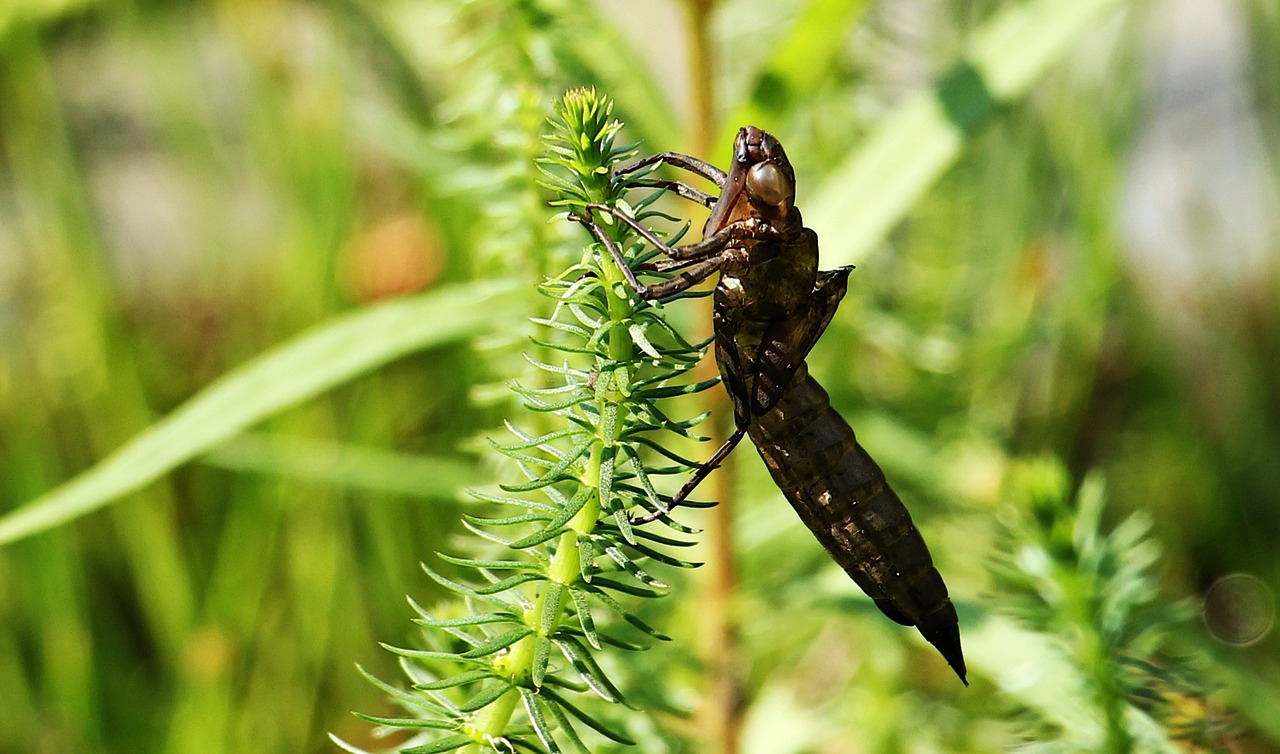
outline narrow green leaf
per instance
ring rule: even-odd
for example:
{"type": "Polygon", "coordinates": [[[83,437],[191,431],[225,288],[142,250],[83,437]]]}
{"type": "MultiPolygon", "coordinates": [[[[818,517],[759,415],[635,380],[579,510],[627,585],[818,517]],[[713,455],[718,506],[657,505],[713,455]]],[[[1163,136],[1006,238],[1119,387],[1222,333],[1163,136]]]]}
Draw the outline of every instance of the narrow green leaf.
{"type": "Polygon", "coordinates": [[[511,610],[512,606],[501,599],[493,596],[489,593],[483,593],[474,588],[448,579],[435,572],[424,563],[419,565],[429,577],[447,589],[463,596],[475,599],[498,607],[504,611],[511,610]]]}
{"type": "MultiPolygon", "coordinates": [[[[650,649],[650,645],[629,642],[608,634],[602,632],[598,634],[598,638],[602,645],[633,652],[646,651],[650,649]]],[[[574,626],[562,626],[557,632],[567,637],[585,638],[578,627],[574,626]]]]}
{"type": "Polygon", "coordinates": [[[533,581],[545,580],[547,578],[545,574],[539,573],[522,573],[493,583],[482,587],[475,588],[474,591],[477,595],[485,596],[492,595],[509,590],[516,586],[533,581]]]}
{"type": "Polygon", "coordinates": [[[357,712],[353,713],[357,718],[376,724],[404,728],[416,728],[446,730],[457,730],[458,725],[455,721],[439,720],[428,720],[417,718],[390,718],[373,716],[357,712]]]}
{"type": "MultiPolygon", "coordinates": [[[[653,486],[645,465],[632,443],[622,443],[620,446],[624,455],[635,474],[648,505],[648,510],[658,510],[663,506],[656,490],[653,486]]],[[[635,532],[629,531],[629,541],[634,542],[635,532]]]]}
{"type": "Polygon", "coordinates": [[[562,459],[537,479],[523,484],[507,485],[500,485],[503,490],[510,492],[519,492],[530,491],[563,477],[566,470],[575,462],[585,454],[594,441],[594,438],[585,438],[574,446],[562,459]]]}
{"type": "Polygon", "coordinates": [[[564,689],[578,693],[584,693],[590,690],[585,684],[575,680],[557,675],[548,675],[545,680],[545,685],[564,689]]]}
{"type": "Polygon", "coordinates": [[[719,377],[695,383],[657,387],[639,391],[638,394],[648,400],[657,400],[680,396],[689,395],[704,391],[720,383],[719,377]]]}
{"type": "Polygon", "coordinates": [[[578,540],[580,576],[583,582],[590,582],[593,577],[595,570],[595,559],[598,553],[595,545],[589,538],[583,537],[578,540]]]}
{"type": "Polygon", "coordinates": [[[459,656],[468,659],[478,659],[503,650],[534,632],[529,626],[518,626],[504,634],[500,634],[482,642],[459,656]]]}
{"type": "Polygon", "coordinates": [[[551,318],[546,319],[540,318],[531,318],[530,321],[538,325],[562,332],[583,339],[589,338],[593,329],[579,325],[564,322],[551,318]]]}
{"type": "Polygon", "coordinates": [[[543,602],[543,609],[539,617],[539,624],[536,628],[537,632],[543,636],[550,635],[558,624],[563,605],[563,596],[565,588],[563,584],[552,582],[548,586],[542,598],[543,602]]]}
{"type": "Polygon", "coordinates": [[[540,370],[549,373],[558,375],[575,377],[585,381],[590,377],[590,372],[585,370],[572,368],[566,365],[556,366],[536,360],[527,354],[522,354],[523,358],[531,365],[540,370]]]}
{"type": "Polygon", "coordinates": [[[544,715],[543,704],[534,692],[525,688],[520,688],[519,691],[523,705],[537,735],[550,754],[559,754],[560,750],[544,715]]]}
{"type": "Polygon", "coordinates": [[[676,568],[694,568],[699,567],[702,563],[686,561],[672,556],[639,543],[635,543],[627,545],[632,549],[644,557],[651,559],[676,568]]]}
{"type": "Polygon", "coordinates": [[[356,664],[357,672],[369,683],[400,704],[412,709],[416,709],[439,717],[448,715],[452,710],[432,704],[422,697],[398,688],[387,683],[368,671],[363,666],[356,664]]]}
{"type": "Polygon", "coordinates": [[[539,688],[543,685],[550,659],[552,645],[550,640],[544,636],[537,636],[535,640],[535,648],[533,662],[530,675],[533,685],[539,688]]]}
{"type": "Polygon", "coordinates": [[[594,490],[583,485],[564,506],[557,516],[546,525],[543,529],[517,541],[511,544],[512,549],[523,549],[546,541],[557,536],[564,530],[564,526],[577,514],[590,498],[594,490]]]}
{"type": "MultiPolygon", "coordinates": [[[[474,489],[467,489],[467,493],[478,500],[526,508],[533,510],[555,513],[559,508],[541,501],[530,500],[512,496],[505,496],[474,489]]],[[[477,522],[489,520],[476,518],[477,522]]]]}
{"type": "Polygon", "coordinates": [[[562,732],[564,736],[568,738],[576,750],[581,754],[591,754],[590,750],[587,748],[566,716],[558,703],[554,701],[550,701],[544,705],[555,719],[559,728],[562,732]]]}
{"type": "Polygon", "coordinates": [[[655,533],[648,529],[634,529],[637,538],[665,545],[679,547],[689,547],[698,544],[694,541],[677,539],[663,536],[655,533]]]}
{"type": "Polygon", "coordinates": [[[504,302],[514,291],[512,284],[488,282],[446,287],[422,295],[364,308],[321,325],[231,371],[89,469],[0,519],[0,545],[77,518],[136,490],[264,418],[301,403],[378,366],[415,351],[472,337],[503,321],[504,302]]]}
{"type": "Polygon", "coordinates": [[[484,708],[515,688],[505,683],[496,683],[484,689],[458,707],[462,713],[471,713],[484,708]]]}
{"type": "Polygon", "coordinates": [[[508,422],[506,427],[522,441],[514,444],[506,444],[494,443],[495,447],[503,451],[523,450],[535,447],[540,447],[562,438],[570,436],[581,435],[583,431],[575,427],[550,433],[537,437],[531,437],[520,431],[508,422]]]}
{"type": "Polygon", "coordinates": [[[541,544],[549,540],[557,537],[567,530],[563,522],[557,525],[554,521],[543,528],[521,539],[510,543],[509,546],[515,549],[526,549],[533,546],[541,544]]]}
{"type": "Polygon", "coordinates": [[[602,735],[620,744],[628,746],[635,746],[636,742],[624,734],[614,730],[589,715],[559,694],[549,689],[544,689],[543,694],[554,701],[555,705],[571,714],[577,719],[602,735]]]}
{"type": "Polygon", "coordinates": [[[568,310],[581,324],[594,331],[604,323],[604,318],[608,316],[607,308],[600,305],[591,298],[570,304],[568,310]],[[594,317],[586,313],[586,309],[595,310],[598,316],[594,317]]]}
{"type": "Polygon", "coordinates": [[[656,598],[662,596],[662,592],[646,589],[635,585],[600,577],[597,576],[592,582],[593,586],[604,589],[609,589],[629,595],[646,598],[656,598]]]}
{"type": "Polygon", "coordinates": [[[426,745],[408,748],[400,750],[400,754],[437,754],[454,750],[474,742],[469,736],[463,735],[457,735],[440,740],[426,745]]]}
{"type": "Polygon", "coordinates": [[[623,539],[630,544],[634,544],[635,540],[632,530],[631,522],[627,511],[620,506],[616,506],[615,510],[612,512],[612,516],[623,539]]]}
{"type": "Polygon", "coordinates": [[[607,445],[601,448],[597,490],[602,509],[609,513],[621,508],[619,502],[614,494],[613,486],[616,452],[616,446],[607,445]]]}
{"type": "Polygon", "coordinates": [[[414,649],[398,647],[381,641],[379,645],[389,652],[404,657],[421,660],[441,660],[452,662],[468,663],[471,658],[466,658],[462,654],[440,651],[414,649]]]}
{"type": "Polygon", "coordinates": [[[463,527],[471,533],[480,538],[504,547],[510,547],[510,540],[501,537],[485,528],[476,525],[469,521],[464,517],[462,521],[463,527]]]}
{"type": "MultiPolygon", "coordinates": [[[[502,450],[503,454],[515,461],[523,467],[528,467],[544,469],[550,468],[563,459],[565,453],[553,448],[549,455],[554,457],[549,459],[541,456],[537,456],[513,450],[502,450]]],[[[531,483],[540,487],[558,480],[549,478],[540,479],[538,474],[530,473],[529,478],[531,483]]],[[[496,443],[490,442],[496,447],[496,443]]]]}
{"type": "Polygon", "coordinates": [[[629,574],[638,580],[647,585],[662,589],[669,588],[669,585],[654,578],[642,569],[616,545],[610,545],[605,548],[606,554],[629,574]]]}
{"type": "Polygon", "coordinates": [[[535,398],[544,405],[558,405],[546,403],[546,399],[551,396],[564,395],[570,395],[569,399],[579,402],[587,399],[587,393],[581,384],[571,384],[552,387],[532,388],[514,382],[509,385],[511,390],[522,397],[535,398]]]}
{"type": "Polygon", "coordinates": [[[644,633],[656,639],[663,641],[671,641],[670,637],[654,628],[624,608],[618,601],[598,587],[593,583],[583,583],[582,588],[633,626],[644,633]]]}
{"type": "Polygon", "coordinates": [[[628,326],[628,332],[634,344],[644,353],[655,359],[660,359],[661,355],[649,340],[646,333],[646,329],[644,325],[638,323],[634,323],[628,326]]]}
{"type": "Polygon", "coordinates": [[[550,520],[545,514],[525,514],[516,516],[493,518],[487,518],[464,514],[462,519],[477,526],[488,527],[500,527],[543,522],[550,520]]]}
{"type": "Polygon", "coordinates": [[[561,637],[552,640],[581,678],[596,694],[607,701],[614,703],[627,704],[618,689],[607,677],[586,648],[573,639],[561,637]]]}
{"type": "Polygon", "coordinates": [[[456,557],[441,553],[437,553],[438,557],[446,562],[456,565],[474,568],[517,570],[535,570],[539,568],[537,563],[527,561],[511,560],[486,560],[456,557]]]}
{"type": "Polygon", "coordinates": [[[422,690],[438,690],[450,688],[489,679],[496,679],[497,677],[491,669],[483,668],[457,674],[434,682],[415,684],[414,688],[422,690]]]}
{"type": "Polygon", "coordinates": [[[448,627],[460,627],[482,625],[496,623],[506,623],[519,622],[519,617],[510,613],[485,613],[450,619],[437,619],[425,616],[414,619],[414,622],[425,626],[441,628],[448,627]]]}
{"type": "Polygon", "coordinates": [[[592,647],[597,650],[601,648],[599,639],[586,595],[578,589],[570,587],[569,593],[584,636],[592,647]]]}
{"type": "Polygon", "coordinates": [[[657,452],[661,455],[685,468],[697,468],[700,464],[693,460],[679,455],[634,430],[622,433],[621,438],[649,448],[657,452]]]}

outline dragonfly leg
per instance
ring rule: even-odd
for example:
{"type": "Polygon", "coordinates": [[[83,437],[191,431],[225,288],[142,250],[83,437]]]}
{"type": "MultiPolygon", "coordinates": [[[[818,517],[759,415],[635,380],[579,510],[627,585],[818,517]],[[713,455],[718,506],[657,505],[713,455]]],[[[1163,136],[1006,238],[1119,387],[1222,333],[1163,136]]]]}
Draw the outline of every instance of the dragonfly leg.
{"type": "Polygon", "coordinates": [[[690,200],[709,208],[715,204],[717,197],[702,191],[680,181],[657,179],[634,180],[629,184],[629,188],[654,188],[673,192],[682,198],[690,200]]]}
{"type": "Polygon", "coordinates": [[[604,245],[616,265],[621,271],[631,288],[639,295],[644,297],[647,287],[638,281],[634,272],[626,262],[621,250],[613,240],[605,233],[601,227],[588,217],[584,218],[570,212],[569,218],[586,226],[601,244],[604,245]]]}
{"type": "Polygon", "coordinates": [[[586,208],[609,214],[629,227],[669,258],[678,261],[693,261],[705,259],[718,253],[735,241],[747,238],[758,240],[766,240],[779,235],[778,231],[770,225],[754,218],[734,222],[727,225],[710,236],[706,237],[695,243],[676,247],[669,246],[650,230],[618,208],[600,204],[589,204],[586,208]]]}
{"type": "Polygon", "coordinates": [[[671,278],[649,286],[643,291],[638,291],[641,297],[647,300],[661,300],[686,290],[701,282],[711,275],[719,271],[725,262],[725,257],[717,256],[691,264],[683,271],[671,278]]]}
{"type": "Polygon", "coordinates": [[[722,238],[716,238],[722,234],[703,239],[697,243],[679,247],[671,247],[649,229],[616,207],[600,204],[589,204],[586,208],[609,214],[629,227],[644,238],[649,243],[668,257],[675,260],[696,260],[705,258],[723,249],[728,240],[728,233],[723,234],[722,238]]]}
{"type": "Polygon", "coordinates": [[[686,268],[696,263],[701,260],[674,260],[668,259],[649,262],[639,265],[634,269],[645,271],[664,272],[669,272],[686,268]]]}
{"type": "Polygon", "coordinates": [[[586,226],[606,249],[623,274],[629,285],[638,296],[645,300],[656,300],[665,298],[688,289],[718,271],[725,261],[719,256],[693,263],[676,277],[647,286],[639,282],[634,272],[626,263],[620,248],[594,221],[570,213],[570,218],[586,226]]]}
{"type": "Polygon", "coordinates": [[[738,427],[734,432],[709,460],[697,469],[692,476],[672,498],[670,502],[658,510],[641,517],[630,520],[633,525],[648,523],[666,516],[675,508],[682,504],[694,490],[714,469],[718,467],[743,438],[746,432],[746,426],[738,427]]]}
{"type": "Polygon", "coordinates": [[[634,172],[650,165],[661,163],[689,171],[706,179],[716,184],[718,188],[723,188],[727,179],[727,174],[722,170],[708,163],[691,156],[673,152],[664,152],[639,159],[614,170],[614,175],[623,175],[634,172]]]}

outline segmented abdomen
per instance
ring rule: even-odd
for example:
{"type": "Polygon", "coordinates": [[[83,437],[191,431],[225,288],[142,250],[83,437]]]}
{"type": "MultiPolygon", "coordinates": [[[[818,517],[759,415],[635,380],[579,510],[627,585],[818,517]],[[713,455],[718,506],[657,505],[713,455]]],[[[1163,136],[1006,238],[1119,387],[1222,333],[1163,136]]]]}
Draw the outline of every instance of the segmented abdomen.
{"type": "Polygon", "coordinates": [[[828,395],[802,365],[773,409],[751,421],[748,432],[779,488],[832,557],[893,621],[917,627],[963,679],[965,674],[956,612],[925,543],[912,522],[907,509],[887,483],[881,469],[857,442],[847,422],[830,406],[828,395]]]}

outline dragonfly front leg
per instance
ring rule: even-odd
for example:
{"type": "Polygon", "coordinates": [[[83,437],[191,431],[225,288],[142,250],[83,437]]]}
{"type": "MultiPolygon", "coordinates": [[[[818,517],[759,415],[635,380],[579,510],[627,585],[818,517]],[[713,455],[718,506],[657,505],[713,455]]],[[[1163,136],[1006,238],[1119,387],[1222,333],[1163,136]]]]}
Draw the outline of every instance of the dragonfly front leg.
{"type": "Polygon", "coordinates": [[[670,247],[652,231],[616,207],[600,204],[589,204],[586,208],[608,214],[625,224],[669,258],[678,261],[697,261],[709,257],[723,249],[730,240],[729,228],[725,228],[721,232],[695,243],[679,247],[670,247]]]}
{"type": "Polygon", "coordinates": [[[633,181],[628,184],[628,188],[654,188],[673,192],[682,198],[701,204],[709,208],[714,205],[718,197],[699,190],[681,181],[661,179],[643,179],[633,181]]]}
{"type": "Polygon", "coordinates": [[[652,231],[616,207],[599,204],[589,204],[586,208],[608,214],[625,224],[670,259],[682,262],[702,260],[717,254],[736,242],[748,240],[765,241],[777,239],[781,234],[770,225],[756,218],[750,218],[730,223],[711,235],[695,243],[673,248],[664,242],[652,231]]]}
{"type": "Polygon", "coordinates": [[[653,261],[638,265],[635,269],[641,271],[650,271],[664,273],[684,269],[696,263],[700,260],[674,260],[668,259],[664,260],[653,261]]]}
{"type": "MultiPolygon", "coordinates": [[[[570,218],[586,226],[606,249],[632,289],[641,298],[647,300],[659,300],[684,291],[718,271],[725,261],[719,256],[697,262],[675,277],[647,286],[639,282],[634,272],[627,264],[620,248],[594,220],[569,213],[570,218]]],[[[667,249],[665,244],[658,248],[667,249]]],[[[723,250],[724,242],[719,249],[723,250]]]]}
{"type": "Polygon", "coordinates": [[[723,189],[727,179],[727,174],[722,170],[706,162],[691,156],[673,152],[665,152],[644,157],[614,170],[614,175],[624,175],[634,172],[648,166],[660,163],[686,170],[715,183],[717,187],[723,189]]]}

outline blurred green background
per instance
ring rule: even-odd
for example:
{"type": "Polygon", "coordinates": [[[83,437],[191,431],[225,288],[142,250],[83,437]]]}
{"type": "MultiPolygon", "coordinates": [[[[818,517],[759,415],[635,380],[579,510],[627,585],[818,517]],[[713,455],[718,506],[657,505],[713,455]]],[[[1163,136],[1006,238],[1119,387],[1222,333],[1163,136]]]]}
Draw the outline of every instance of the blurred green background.
{"type": "MultiPolygon", "coordinates": [[[[0,9],[0,513],[12,510],[82,472],[236,366],[335,316],[376,302],[475,280],[509,281],[517,292],[482,322],[281,413],[105,509],[0,548],[0,752],[328,752],[327,731],[369,746],[369,727],[346,713],[386,707],[352,663],[391,678],[398,672],[377,641],[403,643],[412,632],[403,595],[439,599],[416,565],[458,534],[458,488],[495,477],[475,438],[519,415],[499,383],[517,376],[535,282],[549,271],[547,249],[584,238],[550,219],[533,165],[553,96],[585,83],[608,93],[643,151],[687,150],[724,165],[733,128],[750,119],[781,138],[800,178],[799,205],[822,239],[825,265],[857,263],[848,297],[810,364],[910,505],[970,626],[994,596],[987,573],[1011,463],[1041,456],[1059,459],[1075,481],[1096,470],[1108,483],[1109,522],[1140,509],[1154,517],[1163,595],[1196,600],[1221,576],[1249,572],[1276,594],[1280,579],[1280,92],[1280,11],[1273,0],[1115,2],[1072,39],[1023,97],[978,114],[940,178],[890,212],[889,235],[860,236],[862,206],[840,205],[848,162],[908,98],[946,76],[992,17],[1040,1],[720,2],[493,0],[120,2],[9,0],[0,9]]],[[[974,689],[951,688],[946,669],[876,614],[803,608],[853,592],[768,482],[753,452],[739,453],[736,519],[745,752],[997,750],[1018,739],[982,661],[974,689]]],[[[1280,638],[1274,633],[1246,648],[1213,642],[1194,621],[1185,640],[1213,660],[1223,706],[1239,712],[1236,751],[1279,751],[1280,638]]],[[[908,151],[881,160],[887,195],[923,158],[908,151]]],[[[677,651],[693,651],[697,604],[673,612],[677,651]]],[[[698,586],[685,583],[671,601],[689,600],[698,586]]]]}

